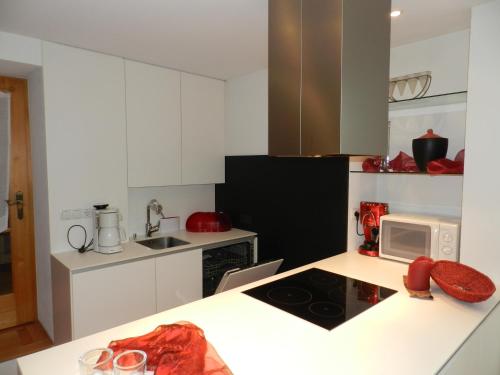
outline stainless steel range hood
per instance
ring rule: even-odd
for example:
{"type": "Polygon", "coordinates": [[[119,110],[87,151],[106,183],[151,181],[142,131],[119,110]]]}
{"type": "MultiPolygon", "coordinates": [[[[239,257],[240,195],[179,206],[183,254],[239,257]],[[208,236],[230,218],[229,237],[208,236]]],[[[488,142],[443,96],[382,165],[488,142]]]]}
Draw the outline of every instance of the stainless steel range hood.
{"type": "Polygon", "coordinates": [[[388,95],[390,39],[390,0],[269,0],[269,155],[313,156],[337,154],[386,155],[388,146],[388,95]]]}

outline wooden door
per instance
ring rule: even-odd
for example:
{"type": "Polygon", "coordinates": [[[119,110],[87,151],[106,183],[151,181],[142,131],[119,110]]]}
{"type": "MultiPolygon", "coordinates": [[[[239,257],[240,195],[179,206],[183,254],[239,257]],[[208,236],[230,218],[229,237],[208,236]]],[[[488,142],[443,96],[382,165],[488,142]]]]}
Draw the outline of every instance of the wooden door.
{"type": "MultiPolygon", "coordinates": [[[[1,258],[0,271],[0,329],[14,326],[36,320],[36,288],[33,217],[32,184],[28,107],[27,81],[22,79],[4,77],[0,77],[0,91],[9,94],[10,98],[10,164],[8,229],[0,233],[0,246],[3,255],[1,258]]],[[[2,199],[0,205],[8,204],[2,199]]]]}

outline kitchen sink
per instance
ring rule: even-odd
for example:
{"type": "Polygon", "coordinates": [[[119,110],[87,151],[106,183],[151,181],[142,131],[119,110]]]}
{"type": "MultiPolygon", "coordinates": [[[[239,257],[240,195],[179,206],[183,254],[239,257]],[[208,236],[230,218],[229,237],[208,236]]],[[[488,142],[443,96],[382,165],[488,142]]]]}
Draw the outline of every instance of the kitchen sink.
{"type": "Polygon", "coordinates": [[[162,237],[154,238],[138,241],[136,242],[142,245],[155,250],[159,250],[184,245],[190,244],[189,242],[182,240],[178,239],[174,237],[166,236],[168,237],[162,237]]]}

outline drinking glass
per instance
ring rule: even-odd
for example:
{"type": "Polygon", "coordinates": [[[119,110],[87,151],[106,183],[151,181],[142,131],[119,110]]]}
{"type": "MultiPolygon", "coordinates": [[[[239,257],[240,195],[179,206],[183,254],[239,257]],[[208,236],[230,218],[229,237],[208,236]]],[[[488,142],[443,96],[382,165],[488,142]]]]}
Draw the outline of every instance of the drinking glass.
{"type": "Polygon", "coordinates": [[[80,375],[113,375],[113,351],[108,348],[96,348],[88,351],[81,355],[79,359],[79,365],[80,375]]]}
{"type": "Polygon", "coordinates": [[[127,350],[117,355],[113,361],[114,375],[141,375],[145,374],[147,356],[145,352],[140,350],[127,350]]]}

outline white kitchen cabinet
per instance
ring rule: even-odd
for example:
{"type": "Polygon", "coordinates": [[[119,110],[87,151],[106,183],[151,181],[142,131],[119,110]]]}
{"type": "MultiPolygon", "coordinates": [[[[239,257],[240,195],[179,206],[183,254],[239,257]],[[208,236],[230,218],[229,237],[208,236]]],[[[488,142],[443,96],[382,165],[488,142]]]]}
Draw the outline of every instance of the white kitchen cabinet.
{"type": "Polygon", "coordinates": [[[74,321],[73,330],[73,339],[78,338],[156,313],[155,296],[155,281],[154,258],[99,269],[88,272],[77,273],[72,276],[73,316],[74,321]]]}
{"type": "Polygon", "coordinates": [[[47,160],[47,174],[51,248],[60,250],[69,249],[66,236],[69,222],[60,220],[61,213],[64,209],[89,208],[92,203],[105,202],[120,209],[124,219],[123,226],[127,228],[128,206],[125,95],[124,72],[123,59],[116,57],[47,42],[43,42],[43,68],[45,119],[45,129],[47,160]]]}
{"type": "Polygon", "coordinates": [[[126,91],[127,135],[128,169],[128,187],[179,185],[181,181],[181,135],[180,72],[156,66],[125,60],[126,91]]]}
{"type": "Polygon", "coordinates": [[[79,272],[72,272],[52,257],[52,278],[54,301],[54,343],[58,344],[83,337],[93,333],[156,313],[155,259],[147,259],[79,272]]]}
{"type": "MultiPolygon", "coordinates": [[[[170,254],[159,255],[155,257],[108,265],[96,268],[72,270],[58,260],[56,256],[52,256],[52,285],[54,316],[54,343],[61,344],[106,329],[203,298],[202,248],[170,254]]],[[[80,261],[78,253],[68,253],[69,259],[80,261]]],[[[131,250],[131,245],[123,251],[131,250]]]]}
{"type": "Polygon", "coordinates": [[[497,354],[500,353],[500,340],[498,340],[498,332],[500,332],[500,308],[498,305],[486,318],[481,324],[468,338],[449,360],[444,367],[440,370],[439,375],[458,375],[481,374],[500,374],[500,356],[497,354]]]}
{"type": "Polygon", "coordinates": [[[185,73],[181,73],[182,152],[182,184],[199,184],[220,183],[224,182],[224,156],[225,152],[224,133],[224,82],[219,80],[204,77],[185,73]]]}
{"type": "Polygon", "coordinates": [[[159,312],[203,298],[202,260],[202,249],[191,250],[162,256],[156,258],[156,306],[157,312],[159,312]]]}

